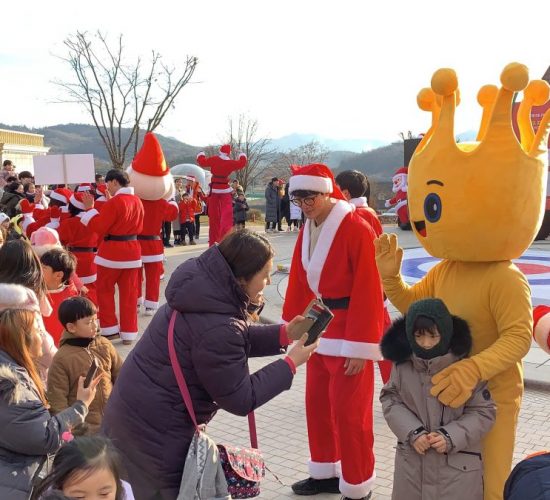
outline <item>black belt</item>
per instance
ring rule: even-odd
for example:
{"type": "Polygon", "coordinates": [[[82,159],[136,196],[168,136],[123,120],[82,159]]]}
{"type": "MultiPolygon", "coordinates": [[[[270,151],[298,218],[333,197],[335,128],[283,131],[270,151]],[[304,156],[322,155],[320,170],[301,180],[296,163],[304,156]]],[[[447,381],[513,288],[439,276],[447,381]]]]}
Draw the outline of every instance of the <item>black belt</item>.
{"type": "Polygon", "coordinates": [[[152,241],[159,240],[161,239],[159,235],[138,235],[137,238],[138,240],[147,241],[152,241]]]}
{"type": "Polygon", "coordinates": [[[83,253],[93,253],[97,252],[97,248],[93,247],[80,247],[74,246],[76,247],[68,247],[68,249],[70,252],[83,253]]]}
{"type": "Polygon", "coordinates": [[[324,305],[325,304],[329,309],[333,310],[337,309],[341,309],[345,310],[349,308],[350,298],[351,297],[346,297],[331,299],[322,297],[322,301],[324,305]]]}
{"type": "Polygon", "coordinates": [[[137,235],[107,235],[104,237],[104,241],[130,241],[137,240],[137,235]]]}

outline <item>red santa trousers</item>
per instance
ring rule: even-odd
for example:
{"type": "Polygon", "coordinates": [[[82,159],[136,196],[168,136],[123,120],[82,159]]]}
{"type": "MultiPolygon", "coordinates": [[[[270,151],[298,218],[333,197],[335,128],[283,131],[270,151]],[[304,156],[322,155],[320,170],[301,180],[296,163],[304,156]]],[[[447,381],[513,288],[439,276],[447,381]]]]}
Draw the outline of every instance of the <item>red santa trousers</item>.
{"type": "Polygon", "coordinates": [[[163,262],[158,261],[156,262],[144,262],[140,275],[141,283],[139,293],[139,304],[143,304],[147,308],[157,310],[159,306],[160,286],[161,277],[163,276],[164,272],[163,262]],[[143,298],[143,283],[145,280],[145,298],[143,298]]]}
{"type": "Polygon", "coordinates": [[[97,290],[99,306],[98,314],[102,335],[110,335],[120,333],[121,340],[135,340],[138,332],[137,306],[140,284],[140,276],[141,268],[108,268],[97,264],[97,290]],[[120,324],[117,318],[115,308],[115,285],[118,285],[120,324]]]}
{"type": "Polygon", "coordinates": [[[368,495],[373,486],[375,475],[374,468],[375,462],[373,448],[373,399],[374,377],[373,361],[366,360],[365,367],[358,375],[346,376],[344,366],[345,358],[321,355],[314,353],[307,364],[306,389],[306,412],[311,460],[309,464],[309,474],[316,479],[325,479],[340,476],[340,490],[343,495],[350,498],[361,498],[368,495]]]}
{"type": "Polygon", "coordinates": [[[230,231],[233,226],[233,215],[232,198],[231,193],[212,193],[208,199],[209,234],[209,246],[221,241],[225,235],[230,231]]]}

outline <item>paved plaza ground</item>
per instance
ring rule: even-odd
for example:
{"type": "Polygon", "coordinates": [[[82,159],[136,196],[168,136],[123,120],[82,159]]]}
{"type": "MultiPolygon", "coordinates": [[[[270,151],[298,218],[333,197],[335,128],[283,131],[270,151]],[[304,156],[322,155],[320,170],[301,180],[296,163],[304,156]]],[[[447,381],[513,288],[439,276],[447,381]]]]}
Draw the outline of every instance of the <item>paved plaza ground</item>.
{"type": "MultiPolygon", "coordinates": [[[[304,405],[305,367],[300,367],[291,389],[260,408],[257,412],[259,442],[270,470],[262,484],[262,493],[259,498],[266,499],[299,498],[291,493],[290,485],[295,481],[307,477],[307,461],[309,457],[304,405]]],[[[550,406],[550,357],[534,345],[526,361],[526,375],[529,379],[522,406],[514,456],[516,462],[527,454],[544,449],[550,450],[550,429],[547,425],[550,406]]],[[[374,403],[376,472],[377,478],[373,500],[389,499],[391,495],[395,438],[384,421],[378,397],[381,387],[381,380],[377,371],[374,403]]],[[[248,446],[247,418],[233,416],[221,410],[208,427],[209,433],[217,442],[248,446]]],[[[287,275],[275,272],[272,284],[266,290],[267,305],[266,314],[269,319],[276,319],[279,315],[287,275]]],[[[180,247],[167,250],[166,274],[168,278],[163,284],[163,290],[171,272],[186,259],[200,255],[207,247],[204,235],[196,247],[180,247]]],[[[287,265],[290,261],[297,233],[280,233],[269,236],[276,250],[275,264],[279,263],[287,265]]],[[[400,231],[400,239],[404,248],[413,248],[419,246],[411,233],[403,235],[400,231]]],[[[255,371],[277,358],[250,359],[250,371],[255,371]]],[[[534,247],[550,254],[550,242],[542,242],[534,247]]],[[[140,316],[140,332],[144,331],[150,318],[140,316]]],[[[125,356],[130,348],[116,341],[117,349],[125,356]]],[[[339,495],[320,495],[313,498],[326,499],[338,499],[339,495]]],[[[160,301],[164,302],[163,292],[160,301]]]]}

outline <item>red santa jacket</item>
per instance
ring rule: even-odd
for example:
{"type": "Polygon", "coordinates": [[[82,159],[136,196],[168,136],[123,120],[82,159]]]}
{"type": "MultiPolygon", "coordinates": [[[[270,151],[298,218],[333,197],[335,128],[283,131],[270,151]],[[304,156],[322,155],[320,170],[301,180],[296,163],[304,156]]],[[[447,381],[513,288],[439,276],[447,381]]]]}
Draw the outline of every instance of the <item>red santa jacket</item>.
{"type": "Polygon", "coordinates": [[[72,297],[77,296],[78,292],[74,284],[72,282],[55,291],[50,290],[47,295],[48,301],[52,308],[52,312],[50,316],[43,316],[43,320],[46,330],[52,337],[56,346],[59,347],[59,342],[64,329],[58,318],[58,310],[61,303],[66,299],[72,297]]]}
{"type": "Polygon", "coordinates": [[[85,212],[82,212],[76,216],[61,220],[58,230],[61,243],[70,251],[74,254],[77,260],[77,273],[83,284],[89,284],[96,281],[96,267],[94,261],[95,256],[99,243],[99,239],[97,233],[84,226],[80,220],[85,212]]]}
{"type": "Polygon", "coordinates": [[[382,288],[374,257],[374,231],[354,210],[348,202],[338,201],[325,221],[312,256],[309,258],[310,230],[311,220],[307,220],[299,235],[294,251],[287,290],[283,307],[283,319],[289,321],[303,312],[313,298],[318,297],[326,299],[349,299],[348,309],[333,309],[334,319],[321,339],[317,354],[332,356],[340,356],[348,358],[381,359],[379,348],[379,341],[382,334],[384,321],[382,288]]]}
{"type": "Polygon", "coordinates": [[[373,229],[377,238],[383,233],[383,228],[375,212],[368,205],[366,197],[351,198],[348,202],[356,207],[356,213],[360,215],[373,229]]]}
{"type": "Polygon", "coordinates": [[[144,209],[143,229],[138,238],[141,247],[142,263],[162,262],[164,256],[163,243],[160,237],[163,222],[171,221],[177,218],[178,214],[178,207],[175,201],[169,202],[163,199],[153,201],[141,199],[144,209]]]}
{"type": "Polygon", "coordinates": [[[241,153],[238,160],[231,160],[230,157],[222,153],[217,156],[206,157],[205,153],[200,153],[197,157],[197,163],[204,168],[210,168],[212,173],[211,186],[211,194],[231,193],[232,189],[229,185],[229,176],[233,171],[240,170],[246,166],[247,158],[245,154],[241,153]]]}
{"type": "Polygon", "coordinates": [[[189,199],[188,202],[181,201],[178,205],[179,211],[179,217],[180,223],[190,222],[194,222],[195,213],[197,212],[197,205],[195,199],[189,199]]]}
{"type": "Polygon", "coordinates": [[[100,244],[95,259],[95,263],[104,267],[117,269],[138,268],[142,266],[141,255],[141,247],[136,237],[143,231],[144,208],[141,199],[134,195],[133,187],[123,187],[118,190],[115,195],[106,202],[100,213],[97,209],[93,208],[85,212],[80,219],[82,224],[98,234],[103,239],[100,244]],[[107,238],[113,235],[115,239],[107,238]],[[128,238],[122,241],[118,238],[128,238]]]}
{"type": "Polygon", "coordinates": [[[550,355],[550,306],[546,305],[537,305],[533,311],[533,318],[534,322],[533,329],[533,333],[534,339],[541,348],[550,355]]]}

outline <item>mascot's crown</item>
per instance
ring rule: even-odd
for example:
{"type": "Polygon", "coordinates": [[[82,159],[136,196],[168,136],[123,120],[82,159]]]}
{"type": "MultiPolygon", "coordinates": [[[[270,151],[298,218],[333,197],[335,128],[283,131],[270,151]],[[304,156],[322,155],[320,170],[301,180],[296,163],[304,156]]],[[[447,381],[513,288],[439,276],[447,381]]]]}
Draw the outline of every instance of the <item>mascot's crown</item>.
{"type": "MultiPolygon", "coordinates": [[[[482,120],[476,143],[456,144],[454,136],[454,111],[459,102],[458,80],[454,70],[446,68],[440,69],[434,73],[431,82],[431,88],[423,88],[418,95],[417,100],[420,109],[432,112],[432,125],[416,149],[415,156],[433,148],[446,149],[448,154],[479,155],[479,162],[470,163],[473,168],[498,168],[494,156],[495,151],[494,146],[498,145],[499,151],[504,149],[516,157],[515,166],[519,167],[524,159],[537,158],[546,152],[546,143],[550,126],[550,113],[546,113],[536,134],[531,123],[531,108],[545,103],[550,98],[550,86],[543,80],[534,80],[530,82],[527,67],[519,63],[511,63],[506,66],[501,74],[501,88],[491,85],[482,86],[478,94],[478,102],[483,108],[482,120]],[[512,124],[512,108],[514,93],[523,90],[525,95],[518,112],[518,126],[520,131],[521,143],[516,138],[512,124]],[[491,161],[485,162],[484,152],[491,153],[491,161]]],[[[523,176],[522,171],[517,167],[512,175],[523,176]]],[[[503,171],[495,171],[495,175],[503,175],[503,171]]]]}
{"type": "Polygon", "coordinates": [[[440,69],[432,76],[431,87],[420,90],[417,99],[420,109],[432,112],[432,125],[418,146],[410,162],[408,181],[409,208],[413,229],[428,252],[437,257],[465,261],[496,261],[517,258],[531,243],[542,221],[547,171],[546,145],[550,126],[550,110],[545,113],[535,134],[531,121],[531,107],[546,103],[550,94],[550,86],[540,79],[529,82],[528,69],[520,63],[510,63],[501,73],[501,88],[487,84],[478,92],[478,101],[484,110],[476,143],[456,143],[454,133],[454,113],[459,100],[458,81],[453,69],[440,69]],[[512,107],[515,93],[523,90],[524,96],[518,111],[518,123],[521,139],[517,139],[512,126],[512,107]]]}

